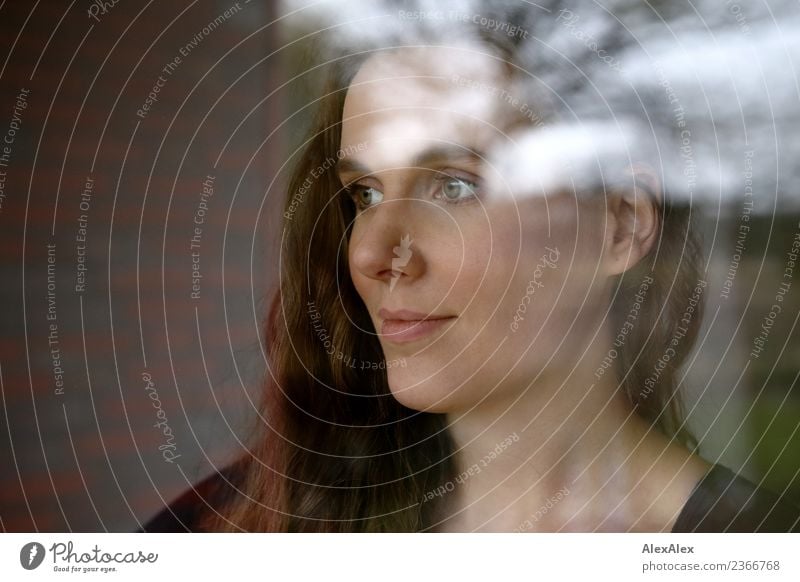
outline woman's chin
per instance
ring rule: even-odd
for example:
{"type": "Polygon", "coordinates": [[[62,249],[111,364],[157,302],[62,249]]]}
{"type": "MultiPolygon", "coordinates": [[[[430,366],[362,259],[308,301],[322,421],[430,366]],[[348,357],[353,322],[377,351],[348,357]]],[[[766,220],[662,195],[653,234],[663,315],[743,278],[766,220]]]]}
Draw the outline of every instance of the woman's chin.
{"type": "Polygon", "coordinates": [[[408,408],[422,412],[437,413],[447,413],[457,408],[456,395],[452,393],[452,385],[443,381],[405,378],[401,381],[390,379],[389,386],[393,396],[399,403],[408,408]]]}

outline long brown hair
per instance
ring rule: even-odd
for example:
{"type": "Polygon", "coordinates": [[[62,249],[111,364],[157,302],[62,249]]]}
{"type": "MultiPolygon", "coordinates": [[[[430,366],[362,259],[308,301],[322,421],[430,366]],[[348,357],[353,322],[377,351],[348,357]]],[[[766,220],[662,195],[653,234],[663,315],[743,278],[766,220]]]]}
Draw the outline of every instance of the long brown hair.
{"type": "MultiPolygon", "coordinates": [[[[279,288],[275,293],[267,319],[265,339],[270,359],[259,426],[250,450],[235,466],[237,493],[205,526],[212,531],[313,532],[413,532],[427,530],[446,510],[447,497],[428,500],[425,494],[456,477],[455,450],[443,415],[410,410],[396,401],[388,388],[385,369],[371,365],[384,361],[370,318],[349,277],[347,245],[353,210],[331,166],[339,149],[345,91],[366,54],[335,59],[306,143],[291,176],[284,211],[284,237],[279,288]]],[[[611,311],[612,329],[621,329],[645,277],[653,278],[635,325],[618,351],[613,368],[633,406],[658,429],[690,447],[696,444],[684,426],[676,373],[693,344],[701,318],[701,304],[665,367],[660,364],[686,308],[686,298],[698,280],[700,248],[690,224],[690,211],[667,203],[662,204],[660,238],[647,257],[620,278],[611,311]],[[641,390],[649,374],[660,365],[657,383],[649,393],[641,390]]]]}

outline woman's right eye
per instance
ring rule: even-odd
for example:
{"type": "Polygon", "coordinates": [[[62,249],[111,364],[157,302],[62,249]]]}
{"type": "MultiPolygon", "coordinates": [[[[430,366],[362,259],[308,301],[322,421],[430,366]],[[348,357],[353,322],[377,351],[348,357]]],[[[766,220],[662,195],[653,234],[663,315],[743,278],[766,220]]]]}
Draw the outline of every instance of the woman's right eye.
{"type": "Polygon", "coordinates": [[[375,188],[362,185],[355,185],[348,188],[348,192],[355,205],[356,208],[359,212],[364,210],[370,206],[379,202],[383,199],[383,193],[375,188]]]}

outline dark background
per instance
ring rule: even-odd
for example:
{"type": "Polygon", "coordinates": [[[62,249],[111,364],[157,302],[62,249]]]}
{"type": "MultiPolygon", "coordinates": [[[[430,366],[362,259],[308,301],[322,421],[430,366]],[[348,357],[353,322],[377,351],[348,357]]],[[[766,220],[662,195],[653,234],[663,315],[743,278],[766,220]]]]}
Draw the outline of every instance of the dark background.
{"type": "Polygon", "coordinates": [[[283,190],[271,183],[286,156],[279,127],[285,92],[277,91],[278,39],[270,17],[271,3],[239,3],[240,10],[203,35],[202,29],[236,3],[204,0],[197,2],[120,2],[93,20],[87,12],[91,2],[7,2],[1,7],[0,132],[5,136],[20,89],[31,90],[12,149],[0,219],[1,274],[0,347],[0,524],[4,530],[133,530],[163,502],[239,452],[252,398],[258,395],[263,367],[259,337],[266,293],[275,282],[274,227],[283,190]],[[57,394],[48,339],[47,244],[55,244],[55,293],[58,339],[65,384],[62,394],[57,394]],[[200,299],[191,299],[193,221],[207,174],[216,176],[199,248],[201,280],[200,299]],[[167,442],[143,378],[150,373],[179,457],[167,463],[158,447],[167,442]],[[76,292],[79,215],[88,215],[85,291],[76,292]],[[137,114],[160,74],[167,78],[156,102],[143,120],[137,114]],[[203,37],[169,77],[161,71],[197,35],[203,37]],[[94,179],[89,211],[79,210],[86,177],[94,179]]]}

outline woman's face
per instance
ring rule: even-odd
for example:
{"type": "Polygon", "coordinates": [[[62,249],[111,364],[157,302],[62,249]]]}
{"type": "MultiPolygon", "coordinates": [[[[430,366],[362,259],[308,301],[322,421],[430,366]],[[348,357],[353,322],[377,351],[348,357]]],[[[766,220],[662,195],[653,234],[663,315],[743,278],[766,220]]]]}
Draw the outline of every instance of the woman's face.
{"type": "Polygon", "coordinates": [[[514,101],[501,92],[507,87],[496,60],[485,54],[443,48],[408,49],[371,56],[360,69],[347,92],[343,117],[341,148],[345,156],[336,170],[358,207],[349,242],[349,267],[352,280],[372,319],[387,362],[388,383],[395,399],[412,409],[443,413],[469,409],[486,397],[497,402],[512,399],[541,372],[568,368],[581,357],[582,348],[574,339],[589,342],[603,316],[606,275],[600,262],[605,228],[604,197],[579,202],[572,193],[543,196],[532,185],[528,191],[509,192],[487,158],[493,147],[508,144],[517,134],[508,133],[512,125],[519,131],[523,100],[514,101]]]}

